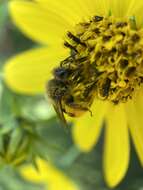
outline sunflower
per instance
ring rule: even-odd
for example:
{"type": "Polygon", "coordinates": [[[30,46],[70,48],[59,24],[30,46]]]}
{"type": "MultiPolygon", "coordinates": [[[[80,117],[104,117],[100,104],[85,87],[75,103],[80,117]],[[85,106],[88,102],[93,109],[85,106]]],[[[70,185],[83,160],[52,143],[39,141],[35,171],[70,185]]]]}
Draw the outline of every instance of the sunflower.
{"type": "Polygon", "coordinates": [[[142,105],[143,61],[143,15],[142,11],[143,7],[143,1],[139,0],[99,0],[74,0],[70,1],[64,0],[60,1],[40,0],[35,0],[31,1],[25,0],[14,0],[9,2],[9,9],[13,20],[16,25],[25,34],[33,40],[41,44],[42,47],[30,50],[11,58],[4,67],[4,72],[5,80],[9,87],[17,92],[28,94],[36,94],[45,92],[45,85],[48,80],[61,85],[66,84],[64,91],[64,98],[62,103],[63,109],[68,115],[78,114],[82,116],[74,119],[74,125],[72,131],[74,142],[81,151],[88,152],[94,147],[98,140],[103,126],[105,129],[105,137],[103,159],[103,167],[105,179],[107,183],[110,187],[114,187],[122,180],[126,173],[128,168],[130,155],[130,135],[133,142],[141,164],[143,164],[143,145],[142,141],[143,137],[143,121],[142,117],[143,109],[142,105]],[[67,74],[64,81],[61,81],[61,74],[67,74]],[[54,76],[50,73],[55,67],[54,76]],[[69,91],[70,97],[69,98],[65,91],[69,91]]]}
{"type": "Polygon", "coordinates": [[[38,157],[36,162],[37,166],[37,170],[31,165],[26,165],[21,167],[20,172],[21,176],[25,179],[32,182],[39,184],[44,185],[45,188],[43,189],[54,190],[61,190],[65,189],[70,190],[79,190],[77,186],[65,175],[50,163],[43,160],[39,158],[38,157]]]}

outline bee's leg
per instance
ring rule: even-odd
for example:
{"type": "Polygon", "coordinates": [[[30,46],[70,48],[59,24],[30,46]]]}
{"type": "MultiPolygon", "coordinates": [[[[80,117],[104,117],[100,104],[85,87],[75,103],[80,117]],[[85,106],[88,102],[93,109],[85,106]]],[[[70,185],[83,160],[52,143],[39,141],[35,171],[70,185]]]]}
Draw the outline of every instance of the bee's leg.
{"type": "Polygon", "coordinates": [[[89,111],[91,118],[93,115],[92,111],[88,108],[87,107],[87,111],[89,111]]]}

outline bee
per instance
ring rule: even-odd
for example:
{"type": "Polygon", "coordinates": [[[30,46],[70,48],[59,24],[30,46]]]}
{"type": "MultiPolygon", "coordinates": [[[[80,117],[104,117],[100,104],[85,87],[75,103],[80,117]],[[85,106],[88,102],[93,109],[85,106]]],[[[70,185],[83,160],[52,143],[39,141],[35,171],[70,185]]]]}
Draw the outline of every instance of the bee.
{"type": "MultiPolygon", "coordinates": [[[[48,82],[46,87],[47,91],[47,94],[57,114],[64,125],[67,126],[67,123],[65,118],[65,114],[66,114],[71,117],[78,117],[82,116],[85,112],[89,111],[92,115],[90,108],[97,93],[97,86],[98,78],[102,73],[99,72],[89,61],[89,55],[85,54],[85,56],[80,55],[77,49],[76,48],[78,43],[81,46],[86,47],[86,44],[80,40],[79,36],[76,36],[70,32],[68,32],[67,35],[74,43],[70,43],[66,41],[65,41],[64,45],[71,50],[70,56],[65,59],[66,60],[61,61],[59,67],[55,68],[53,71],[53,79],[52,79],[48,82]]],[[[110,86],[109,82],[107,82],[104,87],[104,90],[103,95],[108,97],[108,93],[110,86]],[[109,87],[105,87],[107,84],[109,87]]],[[[103,18],[94,18],[98,21],[99,21],[103,18]]]]}
{"type": "Polygon", "coordinates": [[[46,86],[47,92],[47,94],[52,103],[55,110],[62,123],[67,126],[67,124],[64,114],[66,114],[71,117],[78,117],[82,115],[87,111],[90,111],[89,108],[92,102],[92,100],[94,98],[89,97],[93,95],[89,95],[91,91],[91,89],[86,88],[86,92],[85,89],[77,91],[77,90],[74,84],[73,80],[71,80],[73,74],[73,70],[72,70],[65,68],[60,67],[55,69],[54,69],[53,73],[54,77],[54,79],[51,79],[47,84],[47,88],[46,86]],[[83,97],[81,99],[81,95],[82,93],[83,97]]]}

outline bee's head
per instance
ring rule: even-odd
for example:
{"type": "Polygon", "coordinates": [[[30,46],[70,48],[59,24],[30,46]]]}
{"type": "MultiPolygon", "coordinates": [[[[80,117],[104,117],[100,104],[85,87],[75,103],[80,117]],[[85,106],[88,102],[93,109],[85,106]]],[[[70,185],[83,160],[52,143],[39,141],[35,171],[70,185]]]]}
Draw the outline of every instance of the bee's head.
{"type": "Polygon", "coordinates": [[[53,71],[53,74],[56,80],[64,82],[68,82],[69,77],[71,73],[71,69],[62,67],[57,67],[59,68],[55,68],[53,71]]]}
{"type": "Polygon", "coordinates": [[[48,81],[46,88],[47,90],[47,94],[49,98],[53,101],[61,101],[61,100],[65,94],[67,90],[67,88],[65,84],[63,82],[56,79],[51,79],[53,80],[48,81]]]}
{"type": "Polygon", "coordinates": [[[62,98],[63,100],[67,90],[67,88],[63,82],[55,79],[51,79],[53,80],[48,81],[46,88],[47,90],[47,94],[52,103],[55,110],[57,114],[65,126],[66,124],[67,126],[66,122],[63,112],[62,102],[62,98]]]}

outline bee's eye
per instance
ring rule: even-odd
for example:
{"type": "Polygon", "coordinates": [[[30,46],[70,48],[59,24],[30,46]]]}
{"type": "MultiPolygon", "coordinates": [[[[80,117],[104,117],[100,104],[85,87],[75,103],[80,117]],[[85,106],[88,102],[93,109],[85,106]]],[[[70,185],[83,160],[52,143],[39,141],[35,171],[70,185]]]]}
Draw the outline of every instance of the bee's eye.
{"type": "Polygon", "coordinates": [[[69,76],[70,70],[63,68],[56,68],[54,71],[54,76],[57,78],[63,80],[61,79],[65,79],[69,76]]]}

